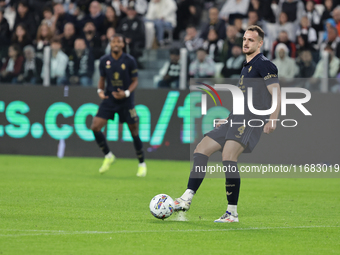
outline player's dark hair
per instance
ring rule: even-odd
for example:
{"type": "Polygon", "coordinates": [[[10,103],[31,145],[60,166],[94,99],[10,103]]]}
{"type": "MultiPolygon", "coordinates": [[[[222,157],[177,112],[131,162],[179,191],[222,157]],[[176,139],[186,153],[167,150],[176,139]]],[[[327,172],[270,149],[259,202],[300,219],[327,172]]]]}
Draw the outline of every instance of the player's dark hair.
{"type": "Polygon", "coordinates": [[[258,34],[258,35],[261,39],[262,41],[264,38],[264,32],[262,28],[256,25],[252,25],[248,27],[247,30],[247,31],[251,31],[259,33],[258,34]]]}
{"type": "Polygon", "coordinates": [[[123,39],[124,44],[123,51],[125,54],[126,52],[126,47],[127,43],[126,43],[124,35],[117,33],[116,33],[109,39],[112,40],[114,38],[118,37],[123,39]]]}
{"type": "Polygon", "coordinates": [[[201,47],[196,50],[198,51],[202,51],[206,52],[206,50],[202,47],[201,47]]]}

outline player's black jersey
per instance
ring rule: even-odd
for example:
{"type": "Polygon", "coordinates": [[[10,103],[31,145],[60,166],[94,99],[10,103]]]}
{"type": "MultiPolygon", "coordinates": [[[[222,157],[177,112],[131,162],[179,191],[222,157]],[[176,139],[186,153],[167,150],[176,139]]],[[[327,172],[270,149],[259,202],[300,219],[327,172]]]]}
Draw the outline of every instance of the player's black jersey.
{"type": "MultiPolygon", "coordinates": [[[[244,94],[245,108],[245,114],[254,115],[249,110],[247,100],[248,102],[248,87],[251,87],[253,91],[253,105],[255,109],[260,110],[266,110],[271,108],[272,97],[270,93],[266,87],[274,83],[279,83],[278,78],[278,71],[276,66],[270,61],[261,53],[259,53],[249,62],[244,62],[239,81],[238,86],[244,94]]],[[[262,116],[266,118],[269,116],[262,116]]]]}
{"type": "Polygon", "coordinates": [[[101,76],[106,78],[106,85],[105,94],[109,96],[112,101],[117,104],[122,104],[129,103],[129,105],[134,105],[134,92],[131,93],[129,97],[124,99],[120,100],[115,99],[112,95],[112,91],[117,91],[118,88],[124,91],[128,89],[132,82],[132,78],[138,76],[138,72],[137,65],[135,60],[130,54],[122,53],[121,57],[117,60],[114,59],[111,54],[105,55],[100,58],[100,63],[99,67],[101,76]]]}

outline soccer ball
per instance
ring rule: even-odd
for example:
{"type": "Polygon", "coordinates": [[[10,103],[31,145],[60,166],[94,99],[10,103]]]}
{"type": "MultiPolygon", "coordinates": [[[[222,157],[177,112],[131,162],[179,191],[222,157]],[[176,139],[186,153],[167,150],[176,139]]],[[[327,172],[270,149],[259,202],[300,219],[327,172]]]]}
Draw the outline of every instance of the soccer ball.
{"type": "Polygon", "coordinates": [[[163,219],[167,218],[172,215],[172,214],[174,210],[174,203],[173,199],[169,196],[165,194],[159,194],[152,198],[152,199],[149,206],[151,214],[155,217],[159,219],[163,219]]]}

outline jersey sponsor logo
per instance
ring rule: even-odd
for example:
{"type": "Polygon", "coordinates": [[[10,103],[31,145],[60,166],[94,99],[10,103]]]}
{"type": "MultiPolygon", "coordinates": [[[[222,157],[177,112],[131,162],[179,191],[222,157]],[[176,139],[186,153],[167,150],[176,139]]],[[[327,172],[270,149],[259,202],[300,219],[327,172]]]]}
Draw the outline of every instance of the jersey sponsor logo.
{"type": "Polygon", "coordinates": [[[277,74],[269,74],[268,72],[268,75],[264,77],[264,80],[267,80],[271,78],[277,78],[277,74]]]}
{"type": "Polygon", "coordinates": [[[124,63],[121,65],[122,70],[125,70],[126,67],[124,63]]]}
{"type": "Polygon", "coordinates": [[[118,80],[119,78],[119,73],[117,72],[115,72],[114,75],[113,75],[115,80],[118,80]]]}
{"type": "Polygon", "coordinates": [[[111,64],[109,60],[107,61],[106,62],[106,67],[107,69],[111,68],[111,65],[109,64],[111,64]]]}
{"type": "Polygon", "coordinates": [[[248,70],[248,74],[252,69],[252,66],[250,66],[248,70]]]}

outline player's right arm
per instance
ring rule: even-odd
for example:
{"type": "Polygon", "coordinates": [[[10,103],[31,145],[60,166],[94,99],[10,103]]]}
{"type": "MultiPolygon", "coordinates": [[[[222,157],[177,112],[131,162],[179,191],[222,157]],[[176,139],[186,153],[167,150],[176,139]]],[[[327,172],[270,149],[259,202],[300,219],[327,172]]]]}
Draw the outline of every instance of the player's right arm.
{"type": "Polygon", "coordinates": [[[109,97],[107,96],[106,96],[104,92],[105,86],[105,77],[101,76],[100,77],[100,78],[98,82],[98,88],[97,93],[98,91],[98,95],[103,101],[103,99],[107,99],[109,97]]]}
{"type": "MultiPolygon", "coordinates": [[[[104,91],[105,87],[106,71],[105,65],[106,59],[105,61],[105,56],[100,59],[99,69],[100,73],[100,77],[98,83],[98,87],[97,92],[99,97],[103,100],[108,98],[108,96],[106,96],[104,91]]],[[[109,61],[108,65],[110,63],[109,61]]]]}

